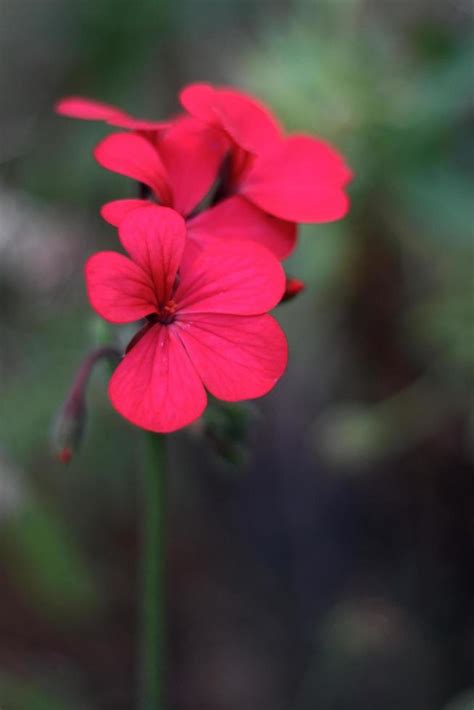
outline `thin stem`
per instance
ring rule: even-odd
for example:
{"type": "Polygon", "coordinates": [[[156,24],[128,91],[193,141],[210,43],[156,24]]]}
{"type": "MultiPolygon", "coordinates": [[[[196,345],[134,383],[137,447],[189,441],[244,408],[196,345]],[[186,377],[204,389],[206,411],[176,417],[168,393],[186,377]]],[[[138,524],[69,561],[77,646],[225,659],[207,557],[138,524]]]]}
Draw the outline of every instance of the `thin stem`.
{"type": "Polygon", "coordinates": [[[146,435],[146,455],[143,474],[142,582],[141,653],[141,710],[164,710],[165,674],[165,592],[164,588],[165,574],[165,487],[166,441],[164,436],[150,433],[146,435]]]}
{"type": "Polygon", "coordinates": [[[121,355],[117,348],[110,346],[101,346],[91,351],[82,362],[77,372],[68,397],[69,401],[75,398],[83,398],[85,394],[85,390],[90,378],[93,369],[96,363],[103,359],[108,359],[114,364],[120,360],[121,355]]]}

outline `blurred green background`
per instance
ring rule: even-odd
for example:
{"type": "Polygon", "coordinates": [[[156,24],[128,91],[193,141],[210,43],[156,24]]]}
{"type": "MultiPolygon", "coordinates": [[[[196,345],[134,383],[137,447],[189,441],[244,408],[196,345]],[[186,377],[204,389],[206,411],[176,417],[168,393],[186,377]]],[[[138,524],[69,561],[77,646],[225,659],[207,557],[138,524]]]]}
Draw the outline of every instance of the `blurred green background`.
{"type": "Polygon", "coordinates": [[[473,127],[474,10],[470,0],[183,0],[82,0],[0,0],[0,705],[3,710],[124,710],[136,707],[137,565],[141,508],[139,489],[144,436],[114,414],[105,396],[108,368],[96,371],[88,392],[89,415],[82,450],[66,468],[54,459],[49,442],[50,426],[81,360],[91,347],[118,335],[103,329],[88,309],[82,278],[83,261],[96,248],[114,248],[115,233],[98,216],[98,207],[108,199],[131,195],[131,182],[101,170],[91,159],[91,147],[109,130],[101,125],[56,118],[51,105],[64,94],[82,94],[118,105],[136,115],[159,118],[177,110],[176,91],[189,81],[204,80],[239,85],[267,101],[290,130],[306,130],[327,138],[340,148],[355,171],[350,215],[339,224],[302,227],[299,249],[286,268],[307,283],[305,294],[277,311],[290,340],[291,359],[287,374],[269,398],[238,411],[212,409],[204,425],[172,436],[168,488],[169,708],[180,710],[474,710],[474,434],[473,127]]]}

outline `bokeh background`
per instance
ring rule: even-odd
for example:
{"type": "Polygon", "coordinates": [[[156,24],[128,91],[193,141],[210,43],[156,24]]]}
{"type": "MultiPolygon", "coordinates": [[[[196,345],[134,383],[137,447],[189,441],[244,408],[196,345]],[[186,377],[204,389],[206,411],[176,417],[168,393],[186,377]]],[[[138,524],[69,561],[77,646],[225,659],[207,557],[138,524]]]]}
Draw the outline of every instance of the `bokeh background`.
{"type": "Polygon", "coordinates": [[[107,367],[97,369],[88,392],[89,415],[82,449],[66,468],[57,461],[50,447],[50,426],[82,358],[90,349],[118,334],[102,327],[88,309],[82,278],[83,261],[95,249],[114,247],[115,234],[97,215],[105,200],[132,194],[131,182],[101,170],[91,159],[91,148],[109,129],[54,116],[51,105],[61,95],[82,94],[116,104],[134,114],[159,118],[177,110],[176,90],[193,79],[235,84],[265,99],[289,129],[316,132],[338,145],[356,173],[350,215],[338,224],[302,227],[299,249],[286,268],[307,283],[306,293],[277,311],[290,340],[291,360],[287,374],[269,398],[235,411],[214,410],[202,426],[172,436],[168,484],[168,708],[181,710],[474,710],[474,451],[473,126],[474,12],[470,0],[140,0],[0,0],[0,705],[3,710],[126,710],[136,707],[139,531],[143,507],[139,496],[144,436],[114,414],[106,398],[107,367]]]}

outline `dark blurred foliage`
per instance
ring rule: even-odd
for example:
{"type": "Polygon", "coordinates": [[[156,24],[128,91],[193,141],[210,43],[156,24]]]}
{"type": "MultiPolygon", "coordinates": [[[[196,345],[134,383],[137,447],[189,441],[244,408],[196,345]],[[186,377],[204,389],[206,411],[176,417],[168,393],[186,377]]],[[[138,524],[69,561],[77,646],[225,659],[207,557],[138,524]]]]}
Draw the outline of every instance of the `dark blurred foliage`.
{"type": "Polygon", "coordinates": [[[206,421],[172,437],[168,487],[169,707],[184,710],[474,710],[474,579],[473,378],[474,368],[473,217],[474,14],[470,1],[252,0],[127,1],[123,0],[0,0],[0,415],[0,704],[3,710],[120,710],[134,707],[136,678],[137,576],[140,471],[144,437],[113,413],[105,395],[108,367],[96,371],[88,393],[89,414],[82,450],[68,467],[61,467],[49,449],[49,429],[79,363],[89,349],[122,337],[95,320],[86,304],[81,268],[87,253],[114,245],[114,231],[102,223],[96,211],[105,199],[133,194],[129,181],[100,170],[91,160],[90,149],[107,130],[102,126],[56,118],[50,108],[60,95],[80,93],[117,104],[135,114],[159,118],[177,110],[176,90],[197,78],[240,85],[267,100],[289,129],[313,131],[336,143],[355,170],[350,217],[338,224],[302,228],[299,252],[288,263],[289,272],[308,283],[305,293],[278,309],[291,345],[291,363],[284,379],[268,399],[239,409],[212,407],[206,421]]]}

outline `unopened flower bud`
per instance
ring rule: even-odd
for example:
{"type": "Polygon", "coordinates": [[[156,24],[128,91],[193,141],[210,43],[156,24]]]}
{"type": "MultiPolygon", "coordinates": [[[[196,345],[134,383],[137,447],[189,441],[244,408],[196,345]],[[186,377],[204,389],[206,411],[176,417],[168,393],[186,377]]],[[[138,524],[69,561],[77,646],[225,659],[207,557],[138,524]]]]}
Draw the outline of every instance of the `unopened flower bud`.
{"type": "Polygon", "coordinates": [[[287,277],[285,290],[280,303],[286,302],[294,298],[301,292],[305,289],[305,283],[301,280],[295,278],[287,277]]]}
{"type": "Polygon", "coordinates": [[[78,369],[71,388],[65,402],[59,412],[54,423],[52,436],[53,448],[59,459],[63,463],[69,463],[73,456],[80,446],[84,430],[86,415],[86,405],[85,396],[87,387],[94,365],[104,358],[116,360],[121,356],[113,347],[103,347],[92,351],[84,360],[78,369]]]}
{"type": "Polygon", "coordinates": [[[82,393],[75,393],[71,392],[71,396],[66,401],[58,414],[54,425],[53,434],[53,447],[60,461],[65,464],[69,463],[73,456],[80,446],[84,429],[86,413],[85,399],[82,393]]]}

